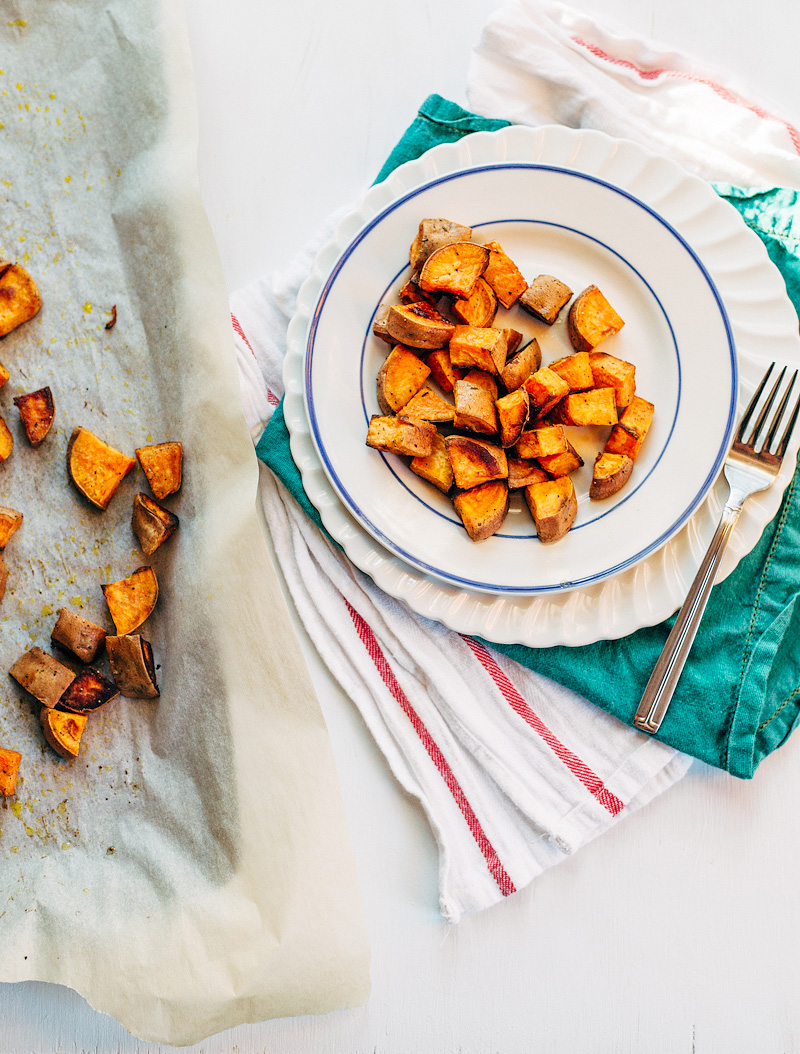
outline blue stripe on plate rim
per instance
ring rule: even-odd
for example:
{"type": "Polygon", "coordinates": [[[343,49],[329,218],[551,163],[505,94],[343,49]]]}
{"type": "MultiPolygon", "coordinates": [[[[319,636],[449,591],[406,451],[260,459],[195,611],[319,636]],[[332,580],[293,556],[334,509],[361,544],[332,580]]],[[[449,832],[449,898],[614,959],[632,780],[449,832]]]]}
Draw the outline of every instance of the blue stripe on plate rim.
{"type": "Polygon", "coordinates": [[[655,210],[627,191],[595,176],[561,166],[522,162],[503,162],[471,167],[443,175],[418,186],[395,200],[364,225],[339,258],[323,286],[313,312],[306,345],[305,364],[305,395],[311,435],[326,473],[345,504],[360,524],[387,549],[416,568],[454,585],[483,592],[513,595],[532,595],[552,593],[597,583],[633,566],[660,547],[683,526],[704,499],[721,470],[733,435],[738,395],[738,364],[731,325],[721,297],[711,276],[691,246],[673,226],[655,210]],[[725,432],[712,467],[702,485],[690,503],[662,534],[630,558],[592,575],[549,585],[508,586],[478,581],[443,571],[407,552],[377,527],[354,501],[334,469],[320,436],[314,403],[311,375],[317,329],[324,305],[341,270],[357,246],[385,217],[410,200],[434,186],[483,172],[500,169],[523,169],[553,172],[595,183],[624,198],[653,217],[676,239],[695,263],[716,302],[726,334],[731,366],[731,395],[725,432]]]}

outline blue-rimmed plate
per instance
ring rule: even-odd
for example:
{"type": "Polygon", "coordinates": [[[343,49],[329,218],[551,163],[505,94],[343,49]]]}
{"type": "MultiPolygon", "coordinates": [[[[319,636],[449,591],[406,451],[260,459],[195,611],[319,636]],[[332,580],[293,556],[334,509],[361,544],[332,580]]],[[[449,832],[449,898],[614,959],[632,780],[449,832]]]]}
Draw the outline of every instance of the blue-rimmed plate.
{"type": "MultiPolygon", "coordinates": [[[[794,315],[761,243],[708,185],[639,147],[597,133],[552,129],[511,128],[435,149],[372,190],[322,251],[300,296],[286,364],[287,420],[307,491],[349,556],[386,589],[418,610],[451,626],[498,640],[538,644],[573,643],[624,633],[664,617],[677,607],[720,503],[705,500],[720,472],[737,414],[737,370],[745,343],[745,391],[763,366],[749,356],[770,355],[770,348],[753,346],[758,331],[790,357],[798,355],[794,315]],[[481,544],[470,542],[447,499],[410,472],[402,460],[364,446],[368,417],[378,411],[374,380],[388,348],[369,333],[374,311],[408,279],[407,251],[421,217],[442,216],[472,225],[476,241],[498,240],[530,279],[541,273],[554,273],[576,290],[598,284],[627,323],[604,349],[637,364],[637,391],[656,405],[656,418],[627,488],[603,504],[587,499],[592,463],[609,430],[574,431],[585,465],[574,477],[580,504],[576,524],[566,537],[553,545],[540,544],[519,495],[499,533],[481,544]]],[[[549,329],[518,309],[499,311],[494,325],[511,326],[539,339],[545,363],[570,352],[563,318],[549,329]]],[[[770,513],[764,505],[744,528],[751,547],[770,513]]]]}

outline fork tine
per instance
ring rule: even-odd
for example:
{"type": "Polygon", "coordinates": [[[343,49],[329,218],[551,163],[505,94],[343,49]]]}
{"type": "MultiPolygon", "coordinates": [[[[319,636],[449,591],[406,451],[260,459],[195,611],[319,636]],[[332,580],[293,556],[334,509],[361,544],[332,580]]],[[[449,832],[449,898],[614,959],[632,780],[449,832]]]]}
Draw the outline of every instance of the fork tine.
{"type": "Polygon", "coordinates": [[[793,409],[791,416],[781,439],[775,455],[778,459],[782,459],[786,451],[787,446],[791,436],[800,411],[800,395],[798,398],[793,409]]]}
{"type": "Polygon", "coordinates": [[[771,408],[778,390],[783,380],[787,368],[784,366],[775,383],[759,415],[751,433],[749,441],[746,445],[754,447],[759,433],[771,408]]]}
{"type": "Polygon", "coordinates": [[[740,443],[743,439],[744,431],[747,425],[775,365],[774,361],[768,368],[742,416],[736,438],[740,443]]]}
{"type": "Polygon", "coordinates": [[[780,427],[782,419],[796,380],[799,372],[795,371],[777,409],[774,413],[770,429],[762,447],[761,453],[768,452],[780,427]]]}

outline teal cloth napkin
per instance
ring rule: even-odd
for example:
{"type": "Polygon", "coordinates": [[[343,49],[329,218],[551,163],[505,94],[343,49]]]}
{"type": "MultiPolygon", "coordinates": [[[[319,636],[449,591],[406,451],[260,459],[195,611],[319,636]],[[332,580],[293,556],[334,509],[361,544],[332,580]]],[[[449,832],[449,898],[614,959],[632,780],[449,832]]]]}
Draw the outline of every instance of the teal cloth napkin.
{"type": "MultiPolygon", "coordinates": [[[[714,588],[694,647],[658,737],[678,749],[742,778],[751,778],[762,759],[786,740],[800,717],[800,501],[797,473],[787,490],[779,512],[754,549],[725,581],[714,588]]],[[[645,685],[675,618],[620,639],[579,647],[534,648],[486,643],[526,666],[570,688],[630,725],[645,685]]],[[[738,210],[744,221],[758,234],[784,278],[790,298],[800,314],[800,209],[798,192],[781,188],[753,191],[717,183],[715,190],[738,210]]],[[[472,132],[502,128],[509,122],[481,118],[434,94],[428,98],[379,173],[378,183],[400,164],[443,142],[453,142],[472,132]]],[[[282,406],[277,408],[257,447],[257,455],[273,470],[320,528],[320,517],[303,490],[300,475],[291,457],[282,406]]]]}

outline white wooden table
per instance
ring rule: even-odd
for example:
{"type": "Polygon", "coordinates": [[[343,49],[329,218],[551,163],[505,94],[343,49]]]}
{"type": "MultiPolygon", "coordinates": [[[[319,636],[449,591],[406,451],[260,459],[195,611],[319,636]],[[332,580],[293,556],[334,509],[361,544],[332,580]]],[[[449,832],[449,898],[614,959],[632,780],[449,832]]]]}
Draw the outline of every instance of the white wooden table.
{"type": "MultiPolygon", "coordinates": [[[[374,994],[365,1009],[240,1027],[189,1049],[209,1054],[457,1054],[577,1054],[581,1052],[785,1054],[800,1050],[800,914],[796,906],[800,860],[800,734],[767,761],[750,785],[697,765],[680,785],[508,901],[450,928],[437,914],[437,855],[420,808],[401,793],[353,709],[303,642],[333,740],[371,934],[374,994]]],[[[332,210],[353,200],[368,185],[425,96],[433,90],[464,104],[467,57],[495,0],[338,1],[188,0],[201,120],[200,169],[203,193],[231,290],[288,261],[332,210]]],[[[796,0],[728,0],[725,5],[694,0],[575,0],[577,7],[741,73],[781,115],[800,121],[800,83],[797,72],[800,8],[796,0]]],[[[169,1049],[139,1042],[68,989],[29,983],[0,986],[0,1054],[148,1054],[169,1049]]]]}

